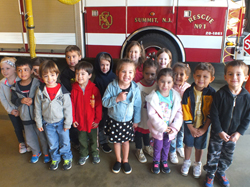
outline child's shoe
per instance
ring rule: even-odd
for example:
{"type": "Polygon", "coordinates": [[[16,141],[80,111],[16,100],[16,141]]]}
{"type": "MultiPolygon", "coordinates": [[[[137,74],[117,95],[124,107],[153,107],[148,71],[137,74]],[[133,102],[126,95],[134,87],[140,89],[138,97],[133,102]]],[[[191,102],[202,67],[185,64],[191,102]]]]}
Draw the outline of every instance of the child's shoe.
{"type": "Polygon", "coordinates": [[[207,174],[206,176],[205,183],[205,187],[213,187],[214,180],[214,176],[212,175],[207,174]]]}
{"type": "Polygon", "coordinates": [[[89,155],[85,157],[80,157],[79,161],[78,162],[79,165],[83,165],[87,162],[86,161],[89,157],[89,155]]]}
{"type": "Polygon", "coordinates": [[[103,151],[103,152],[108,153],[112,152],[112,150],[107,143],[105,143],[101,145],[101,147],[103,151]]]}
{"type": "Polygon", "coordinates": [[[51,158],[48,154],[44,156],[44,163],[47,163],[51,161],[51,158]]]}
{"type": "Polygon", "coordinates": [[[23,143],[19,143],[19,153],[21,153],[22,154],[27,152],[26,146],[25,143],[21,142],[23,143]]]}
{"type": "Polygon", "coordinates": [[[201,169],[202,163],[200,162],[194,162],[193,170],[193,174],[194,178],[199,178],[201,175],[201,169]]]}
{"type": "Polygon", "coordinates": [[[63,169],[63,170],[67,170],[71,169],[72,165],[72,160],[64,160],[63,169]]]}
{"type": "Polygon", "coordinates": [[[172,152],[174,153],[169,153],[170,161],[171,163],[176,164],[178,163],[178,158],[176,152],[172,152]]]}
{"type": "Polygon", "coordinates": [[[176,149],[179,154],[180,157],[183,158],[185,157],[184,150],[184,148],[178,148],[176,149]]]}
{"type": "Polygon", "coordinates": [[[93,155],[93,162],[91,163],[95,164],[100,163],[100,159],[99,155],[95,155],[94,157],[93,155]]]}
{"type": "Polygon", "coordinates": [[[112,169],[113,173],[119,173],[119,172],[121,168],[121,163],[117,161],[114,165],[112,169]]]}
{"type": "Polygon", "coordinates": [[[150,146],[145,146],[144,148],[144,152],[148,154],[149,156],[153,157],[153,147],[149,145],[150,146]]]}
{"type": "Polygon", "coordinates": [[[37,155],[33,155],[31,158],[30,162],[33,163],[34,163],[38,162],[40,155],[41,157],[41,153],[40,151],[37,155]]]}
{"type": "Polygon", "coordinates": [[[215,176],[219,181],[220,184],[224,187],[229,187],[230,185],[229,181],[226,176],[225,173],[222,173],[216,172],[215,176]]]}
{"type": "Polygon", "coordinates": [[[143,163],[147,162],[147,160],[142,150],[143,149],[137,149],[135,154],[136,156],[139,161],[139,162],[143,163]]]}
{"type": "Polygon", "coordinates": [[[169,167],[168,168],[168,164],[167,161],[162,161],[161,164],[162,169],[160,170],[164,173],[170,173],[171,171],[169,167]]]}
{"type": "Polygon", "coordinates": [[[132,169],[128,162],[122,164],[123,166],[123,170],[125,174],[130,174],[132,171],[132,169]]]}
{"type": "Polygon", "coordinates": [[[60,162],[61,161],[56,161],[52,160],[52,161],[49,168],[51,170],[57,170],[58,166],[60,162]]]}
{"type": "Polygon", "coordinates": [[[191,161],[189,160],[185,160],[182,166],[181,171],[181,172],[183,176],[187,176],[189,171],[189,169],[191,165],[191,161]]]}
{"type": "Polygon", "coordinates": [[[153,164],[153,166],[151,170],[154,174],[159,174],[160,172],[160,162],[156,161],[154,161],[153,164]]]}

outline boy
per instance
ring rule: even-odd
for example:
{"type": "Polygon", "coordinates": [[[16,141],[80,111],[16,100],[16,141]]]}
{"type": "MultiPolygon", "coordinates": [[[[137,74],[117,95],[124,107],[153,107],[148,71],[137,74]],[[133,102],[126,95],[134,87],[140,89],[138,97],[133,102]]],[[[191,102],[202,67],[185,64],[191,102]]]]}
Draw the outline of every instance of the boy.
{"type": "Polygon", "coordinates": [[[93,159],[91,163],[96,164],[100,162],[99,154],[97,144],[97,128],[100,121],[102,117],[102,105],[101,96],[99,91],[95,84],[88,80],[92,77],[93,68],[92,64],[83,61],[78,63],[75,67],[76,73],[76,82],[72,86],[71,97],[73,113],[73,124],[78,130],[78,134],[80,145],[80,157],[79,162],[78,160],[79,165],[84,165],[89,157],[89,153],[88,142],[89,140],[92,155],[93,159]]]}
{"type": "Polygon", "coordinates": [[[39,74],[39,67],[42,62],[46,60],[43,58],[37,57],[35,58],[34,58],[31,60],[32,64],[32,68],[33,74],[35,77],[36,78],[40,80],[42,83],[43,81],[39,74]]]}
{"type": "Polygon", "coordinates": [[[50,154],[52,158],[51,164],[49,168],[51,170],[56,170],[61,159],[61,155],[64,160],[63,170],[69,170],[72,166],[72,153],[70,149],[69,129],[70,129],[72,122],[72,107],[71,103],[70,94],[63,85],[57,83],[57,79],[59,72],[57,65],[51,60],[45,60],[40,66],[39,73],[43,80],[45,84],[40,85],[36,92],[35,101],[35,120],[37,124],[37,128],[42,132],[44,130],[47,137],[50,149],[50,154]]]}
{"type": "MultiPolygon", "coordinates": [[[[72,88],[72,83],[76,82],[75,81],[75,66],[81,59],[81,51],[79,47],[75,45],[69,45],[65,50],[66,61],[68,65],[61,73],[60,78],[61,82],[68,91],[71,92],[72,88]]],[[[70,138],[72,145],[75,149],[79,150],[79,143],[77,129],[72,126],[70,130],[70,138]]]]}
{"type": "Polygon", "coordinates": [[[201,161],[203,150],[206,146],[207,135],[208,133],[208,128],[210,124],[210,119],[209,115],[210,109],[215,91],[209,84],[214,80],[214,67],[209,63],[199,63],[195,68],[193,76],[194,78],[194,82],[191,87],[187,88],[183,95],[182,103],[184,124],[184,142],[185,146],[184,148],[185,156],[185,160],[182,166],[181,171],[182,175],[187,176],[188,174],[191,163],[190,159],[192,150],[192,147],[195,147],[195,160],[193,168],[193,174],[195,178],[199,178],[201,174],[201,168],[202,164],[201,161]]]}
{"type": "Polygon", "coordinates": [[[33,154],[30,161],[32,163],[36,163],[41,155],[38,137],[39,136],[42,148],[44,155],[44,163],[48,163],[51,159],[50,159],[47,141],[44,132],[39,132],[37,128],[34,120],[34,116],[33,112],[34,106],[33,100],[35,96],[35,92],[40,83],[38,79],[31,77],[32,73],[32,68],[30,60],[23,58],[19,58],[16,63],[16,68],[17,74],[21,80],[16,82],[16,84],[12,87],[11,98],[11,102],[18,107],[19,113],[20,113],[20,117],[24,126],[26,141],[31,150],[33,154]]]}
{"type": "Polygon", "coordinates": [[[207,158],[207,162],[203,169],[207,172],[205,186],[212,187],[213,185],[214,176],[218,179],[221,185],[226,187],[230,186],[229,182],[226,176],[225,177],[225,172],[229,167],[232,163],[233,155],[236,145],[236,143],[239,138],[248,128],[250,120],[250,95],[242,86],[243,82],[247,81],[248,77],[248,66],[242,61],[235,60],[230,62],[225,66],[224,75],[227,85],[224,86],[215,94],[210,113],[212,125],[209,144],[207,158]]]}
{"type": "MultiPolygon", "coordinates": [[[[112,70],[113,66],[113,62],[112,58],[110,54],[105,52],[101,52],[96,56],[95,65],[95,78],[94,82],[99,90],[102,98],[109,83],[113,81],[114,80],[116,76],[113,72],[112,70]]],[[[102,106],[102,110],[103,116],[102,114],[102,119],[99,124],[99,141],[102,149],[105,153],[109,153],[113,150],[108,146],[108,142],[107,137],[104,133],[104,127],[107,120],[108,119],[107,108],[103,107],[102,106]]]]}

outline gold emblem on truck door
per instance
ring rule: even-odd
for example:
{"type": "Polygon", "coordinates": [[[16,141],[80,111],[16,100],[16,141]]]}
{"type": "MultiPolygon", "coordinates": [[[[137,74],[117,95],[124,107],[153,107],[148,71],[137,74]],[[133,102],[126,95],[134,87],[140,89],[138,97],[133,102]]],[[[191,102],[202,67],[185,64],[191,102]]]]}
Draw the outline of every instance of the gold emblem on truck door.
{"type": "Polygon", "coordinates": [[[102,29],[109,29],[110,27],[113,23],[113,18],[111,14],[110,16],[110,13],[106,11],[102,12],[99,16],[99,25],[100,25],[102,29]]]}

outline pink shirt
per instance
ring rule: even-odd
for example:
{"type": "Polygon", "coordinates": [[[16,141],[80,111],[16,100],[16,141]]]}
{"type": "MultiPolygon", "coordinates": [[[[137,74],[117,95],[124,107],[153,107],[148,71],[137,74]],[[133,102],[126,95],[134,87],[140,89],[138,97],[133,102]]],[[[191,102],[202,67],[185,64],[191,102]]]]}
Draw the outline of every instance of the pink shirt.
{"type": "Polygon", "coordinates": [[[183,96],[183,92],[184,94],[185,90],[191,86],[189,83],[185,82],[183,82],[185,83],[181,86],[174,85],[173,88],[174,89],[181,95],[182,98],[183,96]]]}

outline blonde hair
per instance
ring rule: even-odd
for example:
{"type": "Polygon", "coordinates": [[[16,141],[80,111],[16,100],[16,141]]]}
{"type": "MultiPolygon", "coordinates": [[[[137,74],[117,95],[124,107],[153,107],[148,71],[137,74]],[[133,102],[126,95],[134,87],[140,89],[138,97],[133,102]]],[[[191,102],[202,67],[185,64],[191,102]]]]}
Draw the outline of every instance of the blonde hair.
{"type": "Polygon", "coordinates": [[[171,68],[172,60],[172,53],[170,52],[171,51],[165,48],[161,48],[160,51],[159,49],[156,55],[157,59],[159,55],[163,53],[167,53],[169,57],[170,61],[167,66],[169,68],[171,68]]]}
{"type": "Polygon", "coordinates": [[[55,62],[51,60],[46,60],[42,62],[39,67],[39,73],[40,77],[41,77],[49,72],[52,72],[50,73],[55,72],[57,74],[61,73],[60,72],[55,62]]]}
{"type": "Polygon", "coordinates": [[[145,57],[145,50],[142,44],[141,44],[137,41],[131,41],[131,42],[128,46],[126,50],[126,58],[129,58],[129,53],[130,49],[134,46],[138,46],[140,49],[140,54],[141,56],[139,57],[137,66],[140,67],[142,67],[140,66],[144,63],[145,57]]]}
{"type": "Polygon", "coordinates": [[[0,67],[1,67],[1,63],[6,63],[15,68],[15,64],[17,60],[15,57],[5,57],[1,59],[0,67]]]}

